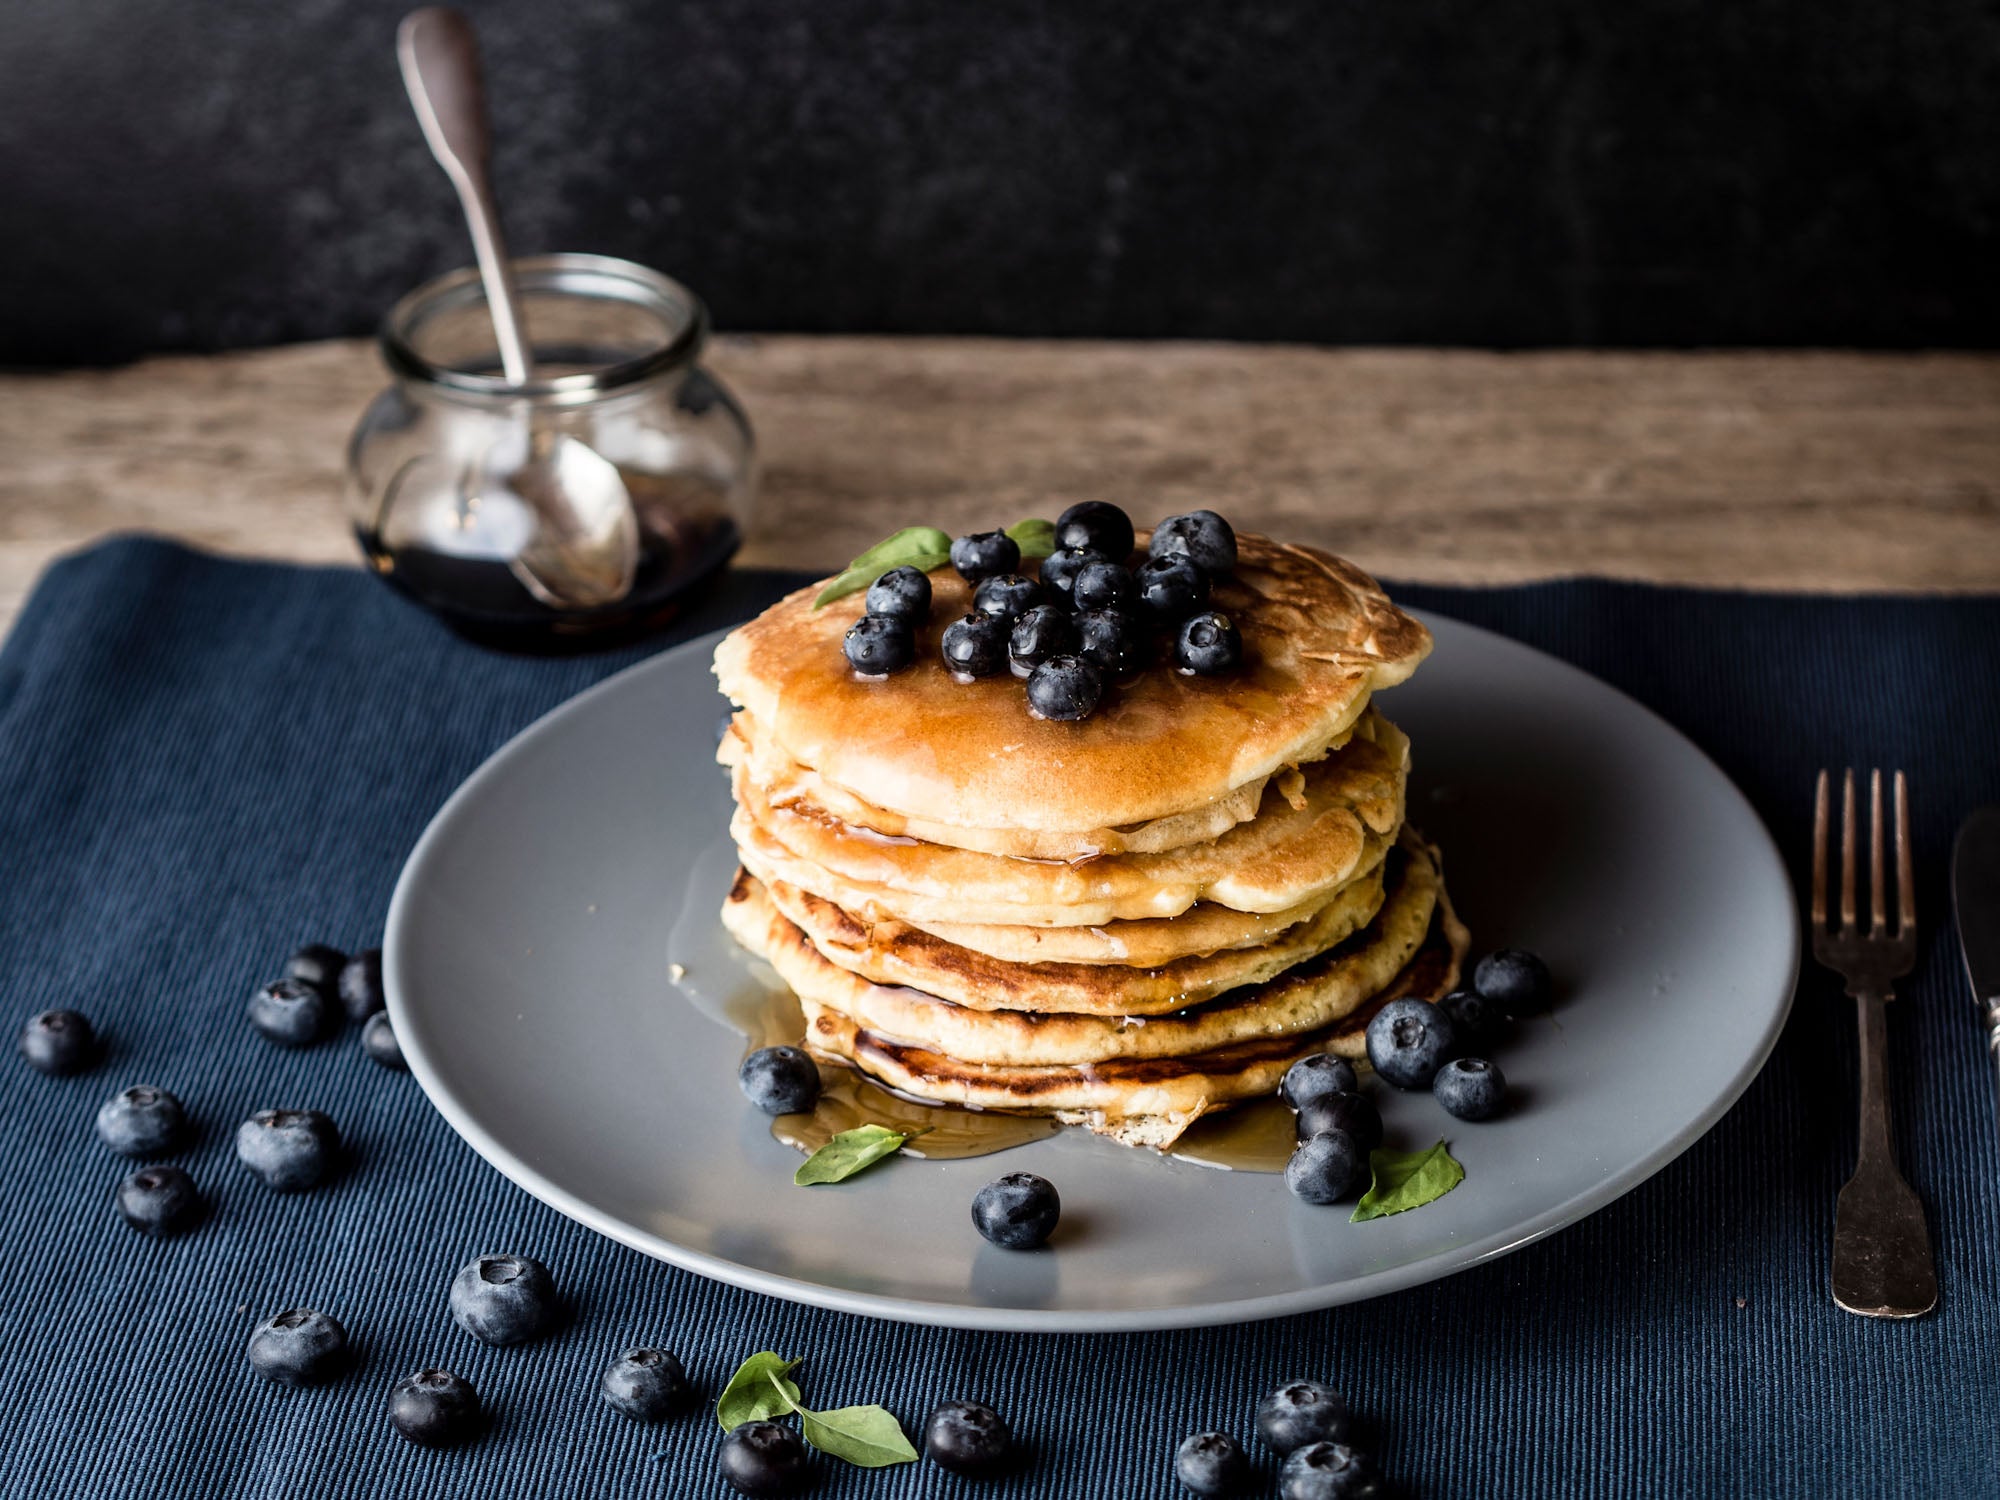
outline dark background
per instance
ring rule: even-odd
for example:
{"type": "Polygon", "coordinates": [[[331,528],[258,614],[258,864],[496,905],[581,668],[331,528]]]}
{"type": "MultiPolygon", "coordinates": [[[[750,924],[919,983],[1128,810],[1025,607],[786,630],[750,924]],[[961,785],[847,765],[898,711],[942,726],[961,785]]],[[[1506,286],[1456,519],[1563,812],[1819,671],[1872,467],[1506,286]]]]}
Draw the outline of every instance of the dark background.
{"type": "MultiPolygon", "coordinates": [[[[1989,0],[1402,0],[1241,4],[915,0],[489,0],[468,6],[483,31],[500,138],[495,170],[517,252],[577,248],[630,256],[681,276],[731,329],[1194,337],[1472,345],[1994,345],[2000,337],[2000,9],[1989,0]]],[[[406,0],[8,0],[0,6],[0,361],[109,362],[160,349],[209,349],[363,332],[402,290],[469,257],[446,182],[427,157],[394,67],[393,32],[406,0]]]]}

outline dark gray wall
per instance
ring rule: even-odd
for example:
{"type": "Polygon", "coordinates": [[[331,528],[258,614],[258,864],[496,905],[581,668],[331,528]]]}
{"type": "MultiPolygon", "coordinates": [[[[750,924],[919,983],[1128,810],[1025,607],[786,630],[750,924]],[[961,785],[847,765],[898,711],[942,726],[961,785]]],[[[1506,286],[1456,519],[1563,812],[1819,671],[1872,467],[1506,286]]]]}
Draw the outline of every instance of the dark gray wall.
{"type": "MultiPolygon", "coordinates": [[[[594,249],[655,263],[697,287],[725,327],[1474,344],[1995,344],[2000,322],[2000,11],[1988,0],[1281,0],[1258,4],[914,0],[487,0],[469,7],[484,33],[501,142],[495,167],[517,250],[594,249]]],[[[397,293],[467,257],[447,185],[425,154],[393,65],[398,0],[7,0],[0,4],[0,360],[93,361],[365,331],[397,293]]]]}

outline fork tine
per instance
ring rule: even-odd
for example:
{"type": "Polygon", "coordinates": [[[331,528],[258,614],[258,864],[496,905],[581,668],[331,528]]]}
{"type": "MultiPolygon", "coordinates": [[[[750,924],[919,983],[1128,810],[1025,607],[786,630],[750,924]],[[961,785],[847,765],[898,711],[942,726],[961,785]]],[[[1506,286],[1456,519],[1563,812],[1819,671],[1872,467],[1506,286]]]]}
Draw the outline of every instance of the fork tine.
{"type": "Polygon", "coordinates": [[[1870,780],[1871,821],[1870,826],[1870,880],[1871,936],[1885,936],[1887,930],[1886,907],[1886,893],[1884,885],[1885,852],[1884,837],[1884,809],[1880,768],[1871,771],[1870,780]]]}
{"type": "Polygon", "coordinates": [[[1894,776],[1895,820],[1894,836],[1899,894],[1898,938],[1913,936],[1916,922],[1915,895],[1912,871],[1912,853],[1909,832],[1909,808],[1906,775],[1898,769],[1894,776]]]}
{"type": "Polygon", "coordinates": [[[1856,920],[1857,834],[1856,789],[1853,769],[1849,766],[1844,773],[1842,815],[1840,912],[1842,931],[1853,932],[1856,920]]]}
{"type": "Polygon", "coordinates": [[[1814,928],[1823,932],[1826,926],[1826,892],[1830,799],[1829,772],[1822,768],[1817,777],[1814,822],[1811,915],[1814,928]]]}

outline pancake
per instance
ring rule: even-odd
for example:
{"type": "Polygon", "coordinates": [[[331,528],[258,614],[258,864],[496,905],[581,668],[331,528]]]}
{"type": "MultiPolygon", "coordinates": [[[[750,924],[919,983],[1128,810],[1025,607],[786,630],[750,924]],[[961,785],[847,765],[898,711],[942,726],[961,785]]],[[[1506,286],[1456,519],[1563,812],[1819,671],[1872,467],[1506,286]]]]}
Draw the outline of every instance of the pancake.
{"type": "Polygon", "coordinates": [[[1262,1038],[1309,1033],[1329,1027],[1385,988],[1413,956],[1431,925],[1438,884],[1436,868],[1419,845],[1398,855],[1390,894],[1372,923],[1342,943],[1259,985],[1239,988],[1210,1003],[1153,1018],[968,1009],[909,988],[875,985],[826,959],[755,883],[733,895],[724,917],[739,940],[767,959],[799,997],[811,1027],[820,1015],[834,1011],[868,1034],[935,1052],[969,1065],[1078,1067],[1120,1059],[1176,1057],[1213,1052],[1262,1038]]]}
{"type": "Polygon", "coordinates": [[[1148,1016],[1180,1010],[1241,986],[1260,983],[1346,939],[1372,921],[1384,898],[1380,867],[1351,882],[1318,912],[1258,947],[1230,949],[1146,968],[1117,963],[1010,963],[955,945],[900,922],[865,922],[832,903],[779,881],[761,885],[774,904],[829,961],[878,985],[906,986],[971,1009],[1048,1010],[1089,1015],[1148,1016]]]}
{"type": "Polygon", "coordinates": [[[958,683],[937,655],[943,625],[969,611],[972,590],[949,568],[929,574],[935,600],[912,667],[875,682],[849,671],[840,649],[845,632],[864,610],[858,593],[815,611],[816,585],[793,594],[724,638],[714,656],[720,686],[787,757],[876,808],[946,826],[1059,833],[1129,827],[1207,807],[1248,785],[1323,756],[1358,719],[1373,691],[1405,680],[1431,648],[1428,631],[1392,605],[1372,579],[1330,554],[1245,534],[1234,574],[1215,583],[1212,604],[1232,616],[1244,640],[1244,666],[1214,679],[1157,668],[1113,690],[1093,717],[1073,724],[1037,720],[1027,711],[1022,684],[1010,676],[958,683]]]}

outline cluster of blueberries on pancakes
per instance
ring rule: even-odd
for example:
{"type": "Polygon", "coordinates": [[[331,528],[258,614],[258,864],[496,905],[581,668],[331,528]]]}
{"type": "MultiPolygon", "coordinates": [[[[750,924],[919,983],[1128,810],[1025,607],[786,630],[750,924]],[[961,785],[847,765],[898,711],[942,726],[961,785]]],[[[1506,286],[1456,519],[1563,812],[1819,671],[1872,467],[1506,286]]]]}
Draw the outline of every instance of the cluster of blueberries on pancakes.
{"type": "MultiPolygon", "coordinates": [[[[1169,517],[1153,531],[1144,560],[1134,560],[1135,531],[1125,511],[1107,502],[1088,501],[1067,508],[1055,523],[1055,551],[1041,563],[1038,579],[1022,574],[1020,545],[1003,530],[961,536],[950,544],[950,563],[975,590],[973,611],[943,628],[939,648],[946,667],[962,681],[1010,672],[1025,679],[1030,711],[1044,719],[1071,721],[1087,718],[1102,701],[1107,685],[1140,676],[1167,647],[1179,672],[1207,676],[1229,673],[1243,660],[1240,632],[1226,614],[1207,607],[1213,581],[1232,572],[1237,560],[1236,536],[1227,520],[1207,509],[1169,517]]],[[[918,631],[929,619],[933,593],[928,575],[916,566],[902,566],[883,573],[867,589],[865,615],[848,630],[842,647],[849,664],[863,676],[880,678],[916,661],[918,631]]]]}

